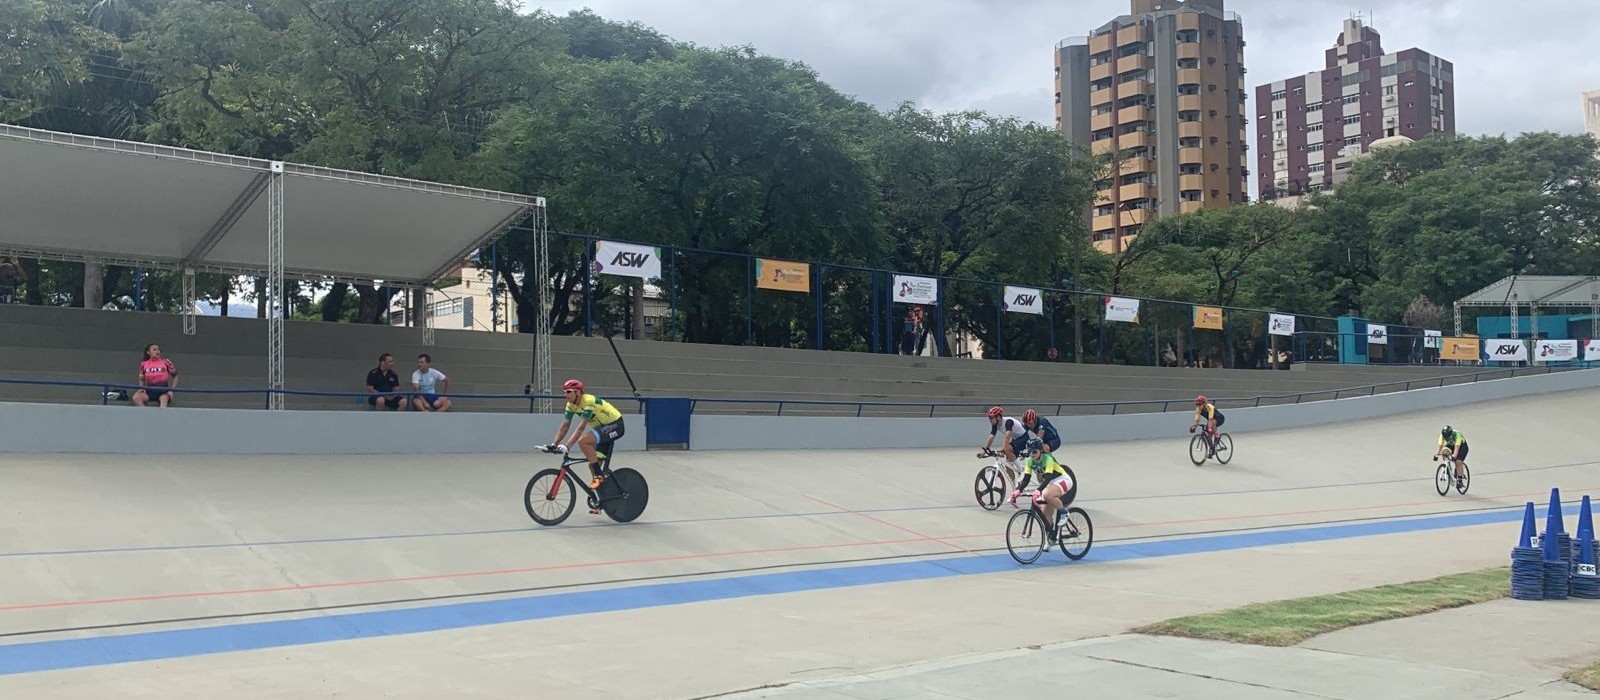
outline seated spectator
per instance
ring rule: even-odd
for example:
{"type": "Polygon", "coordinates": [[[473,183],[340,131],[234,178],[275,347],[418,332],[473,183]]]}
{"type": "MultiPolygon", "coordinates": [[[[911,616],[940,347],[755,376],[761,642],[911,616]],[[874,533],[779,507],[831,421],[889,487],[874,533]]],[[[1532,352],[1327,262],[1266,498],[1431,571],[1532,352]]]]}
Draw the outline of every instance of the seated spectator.
{"type": "Polygon", "coordinates": [[[139,384],[142,388],[136,390],[131,399],[134,406],[143,406],[152,398],[157,400],[160,407],[166,408],[170,405],[177,382],[178,373],[171,361],[162,357],[159,345],[152,343],[145,348],[139,370],[139,384]]]}
{"type": "Polygon", "coordinates": [[[17,287],[21,285],[26,278],[20,262],[15,255],[8,258],[0,258],[0,303],[10,303],[14,301],[17,287]]]}
{"type": "Polygon", "coordinates": [[[413,406],[418,411],[448,411],[452,404],[450,400],[437,391],[437,381],[444,381],[444,391],[449,392],[450,380],[445,374],[431,367],[431,356],[425,352],[417,357],[417,368],[412,375],[412,389],[422,394],[413,398],[413,406]]]}
{"type": "Polygon", "coordinates": [[[366,382],[367,390],[371,393],[366,402],[375,410],[382,408],[392,411],[400,409],[406,402],[405,396],[392,393],[400,386],[399,378],[393,370],[394,358],[390,353],[380,355],[378,366],[369,372],[366,382]]]}

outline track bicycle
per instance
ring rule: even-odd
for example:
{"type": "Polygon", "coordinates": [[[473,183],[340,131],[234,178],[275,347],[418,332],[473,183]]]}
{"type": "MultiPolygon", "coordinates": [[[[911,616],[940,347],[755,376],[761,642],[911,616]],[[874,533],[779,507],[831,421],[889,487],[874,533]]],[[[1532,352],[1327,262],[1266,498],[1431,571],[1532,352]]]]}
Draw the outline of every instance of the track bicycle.
{"type": "Polygon", "coordinates": [[[1043,498],[1041,494],[1034,494],[1029,510],[1016,512],[1008,522],[1006,536],[1007,550],[1019,564],[1030,564],[1039,559],[1049,544],[1057,544],[1065,556],[1072,560],[1082,559],[1091,550],[1093,539],[1093,528],[1092,521],[1086,511],[1079,507],[1073,506],[1057,509],[1054,541],[1046,530],[1042,506],[1043,498]]]}
{"type": "Polygon", "coordinates": [[[596,450],[601,460],[601,472],[604,478],[598,490],[590,488],[588,482],[574,475],[573,466],[586,463],[581,452],[576,454],[564,453],[547,445],[540,447],[541,451],[552,454],[565,454],[560,467],[541,470],[529,480],[524,493],[525,506],[530,517],[541,525],[554,526],[564,521],[575,510],[577,493],[581,490],[586,496],[586,502],[592,513],[599,509],[616,522],[631,522],[641,515],[648,502],[648,483],[638,471],[627,467],[611,470],[609,450],[596,450]]]}
{"type": "MultiPolygon", "coordinates": [[[[1020,464],[1008,463],[1003,454],[987,448],[979,458],[994,458],[993,464],[981,468],[974,481],[974,494],[979,506],[986,510],[995,510],[1005,501],[1010,493],[1015,489],[1022,470],[1020,464]]],[[[1030,489],[1026,495],[1036,493],[1038,489],[1030,489]]]]}
{"type": "MultiPolygon", "coordinates": [[[[1455,489],[1464,496],[1468,491],[1470,486],[1470,470],[1465,463],[1460,464],[1463,475],[1460,479],[1454,478],[1452,468],[1455,461],[1451,458],[1445,458],[1445,462],[1436,468],[1436,489],[1440,496],[1446,496],[1450,490],[1453,482],[1455,489]]],[[[1441,455],[1434,455],[1433,461],[1438,462],[1441,455]]]]}
{"type": "Polygon", "coordinates": [[[1191,439],[1190,448],[1190,458],[1194,465],[1200,466],[1209,458],[1216,458],[1220,464],[1230,463],[1233,452],[1233,442],[1230,435],[1225,432],[1219,432],[1213,438],[1209,430],[1202,429],[1191,439]]]}

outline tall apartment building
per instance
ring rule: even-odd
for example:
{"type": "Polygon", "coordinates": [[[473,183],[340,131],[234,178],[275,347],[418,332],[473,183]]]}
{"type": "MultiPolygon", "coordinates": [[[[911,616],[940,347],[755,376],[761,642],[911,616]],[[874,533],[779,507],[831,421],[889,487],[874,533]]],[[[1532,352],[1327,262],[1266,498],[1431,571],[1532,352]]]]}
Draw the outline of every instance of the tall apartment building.
{"type": "Polygon", "coordinates": [[[1600,139],[1600,90],[1595,90],[1582,93],[1586,132],[1600,139]]]}
{"type": "Polygon", "coordinates": [[[1095,29],[1089,36],[1065,40],[1056,46],[1056,127],[1073,141],[1108,159],[1107,176],[1100,182],[1091,224],[1095,247],[1107,252],[1119,253],[1145,225],[1159,216],[1229,205],[1247,200],[1247,153],[1242,23],[1235,13],[1224,11],[1224,0],[1131,0],[1131,12],[1095,29]]]}
{"type": "Polygon", "coordinates": [[[1381,139],[1418,140],[1433,132],[1455,132],[1453,64],[1416,48],[1386,54],[1382,50],[1379,33],[1356,19],[1346,20],[1335,45],[1325,51],[1325,69],[1256,87],[1258,184],[1261,201],[1297,202],[1301,196],[1335,186],[1345,178],[1352,163],[1381,139]]]}

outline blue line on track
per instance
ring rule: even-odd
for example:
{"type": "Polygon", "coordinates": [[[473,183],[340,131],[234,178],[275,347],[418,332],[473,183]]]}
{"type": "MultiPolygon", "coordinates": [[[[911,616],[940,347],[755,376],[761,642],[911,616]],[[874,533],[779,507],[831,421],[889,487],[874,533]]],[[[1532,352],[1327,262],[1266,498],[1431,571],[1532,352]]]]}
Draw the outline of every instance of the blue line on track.
{"type": "MultiPolygon", "coordinates": [[[[409,634],[617,611],[778,594],[1012,571],[1020,567],[1007,555],[969,555],[917,561],[848,566],[621,587],[613,589],[555,593],[496,600],[440,604],[414,608],[360,612],[264,622],[247,622],[207,627],[0,645],[0,675],[7,675],[409,634]]],[[[1490,524],[1519,522],[1521,507],[1496,511],[1106,545],[1095,549],[1079,564],[1123,561],[1490,524]]],[[[1046,555],[1048,562],[1066,563],[1058,556],[1046,555]]]]}

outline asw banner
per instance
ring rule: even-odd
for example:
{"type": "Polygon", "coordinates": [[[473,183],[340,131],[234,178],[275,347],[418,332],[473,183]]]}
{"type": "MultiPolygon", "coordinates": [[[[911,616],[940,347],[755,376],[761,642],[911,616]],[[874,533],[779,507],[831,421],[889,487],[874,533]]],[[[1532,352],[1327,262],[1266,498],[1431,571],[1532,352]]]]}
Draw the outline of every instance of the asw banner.
{"type": "Polygon", "coordinates": [[[1585,360],[1593,361],[1600,360],[1600,339],[1590,339],[1585,344],[1585,360]]]}
{"type": "Polygon", "coordinates": [[[1369,324],[1367,331],[1367,339],[1369,344],[1373,344],[1388,345],[1388,333],[1385,325],[1377,324],[1369,324]]]}
{"type": "Polygon", "coordinates": [[[1269,332],[1272,335],[1287,336],[1293,336],[1295,332],[1295,317],[1292,315],[1278,314],[1274,313],[1270,314],[1269,325],[1269,332]]]}
{"type": "Polygon", "coordinates": [[[1424,330],[1424,348],[1431,349],[1437,349],[1441,348],[1442,331],[1424,330]]]}
{"type": "Polygon", "coordinates": [[[1008,286],[1004,288],[1004,296],[1002,301],[1005,311],[1041,315],[1044,310],[1041,290],[1037,289],[1008,286]]]}
{"type": "Polygon", "coordinates": [[[1454,337],[1443,337],[1440,355],[1440,360],[1467,361],[1478,361],[1480,354],[1480,342],[1479,338],[1454,337]]]}
{"type": "Polygon", "coordinates": [[[1138,323],[1139,300],[1107,296],[1105,300],[1105,319],[1109,321],[1117,321],[1138,323]]]}
{"type": "Polygon", "coordinates": [[[757,258],[755,262],[756,284],[757,288],[805,293],[810,291],[810,269],[808,263],[774,260],[757,258]]]}
{"type": "Polygon", "coordinates": [[[1201,306],[1194,306],[1193,311],[1193,324],[1194,328],[1223,330],[1223,309],[1217,307],[1201,306]]]}
{"type": "Polygon", "coordinates": [[[1507,362],[1512,361],[1527,361],[1527,348],[1521,340],[1513,339],[1488,339],[1483,342],[1484,349],[1488,356],[1489,361],[1507,362]]]}
{"type": "Polygon", "coordinates": [[[938,280],[933,278],[899,275],[895,275],[893,279],[894,289],[894,301],[899,303],[920,304],[937,304],[938,280]]]}
{"type": "Polygon", "coordinates": [[[1578,340],[1541,340],[1536,343],[1535,353],[1538,360],[1548,362],[1572,361],[1578,359],[1578,340]]]}
{"type": "Polygon", "coordinates": [[[633,245],[601,240],[596,242],[596,250],[594,260],[594,271],[598,273],[647,279],[657,279],[661,277],[660,249],[656,247],[633,245]]]}

